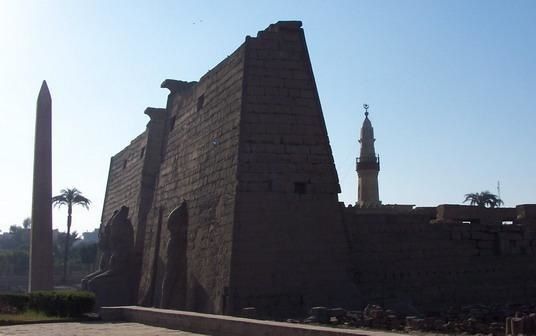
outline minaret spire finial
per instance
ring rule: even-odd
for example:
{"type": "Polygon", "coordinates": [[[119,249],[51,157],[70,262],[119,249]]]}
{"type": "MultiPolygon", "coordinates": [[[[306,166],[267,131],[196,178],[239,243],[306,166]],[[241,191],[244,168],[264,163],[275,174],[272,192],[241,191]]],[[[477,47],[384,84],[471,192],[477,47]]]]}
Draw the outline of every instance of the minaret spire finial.
{"type": "Polygon", "coordinates": [[[367,104],[363,104],[363,108],[365,109],[365,116],[368,117],[369,113],[368,111],[369,105],[367,104]]]}

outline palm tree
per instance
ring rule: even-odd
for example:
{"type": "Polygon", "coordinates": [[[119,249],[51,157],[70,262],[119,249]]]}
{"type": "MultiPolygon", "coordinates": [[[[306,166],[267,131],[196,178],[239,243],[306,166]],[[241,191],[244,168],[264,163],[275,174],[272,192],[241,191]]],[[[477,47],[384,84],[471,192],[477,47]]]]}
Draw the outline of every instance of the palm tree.
{"type": "Polygon", "coordinates": [[[67,205],[68,209],[67,222],[67,232],[65,242],[64,265],[63,278],[63,282],[66,282],[67,276],[67,267],[68,257],[69,241],[70,231],[72,220],[72,209],[73,205],[80,205],[89,210],[90,200],[83,196],[81,192],[75,188],[70,189],[69,188],[61,190],[59,195],[52,197],[52,205],[60,207],[63,205],[67,205]]]}
{"type": "Polygon", "coordinates": [[[504,203],[497,195],[493,194],[488,191],[484,191],[479,193],[470,193],[465,195],[464,203],[469,202],[471,206],[488,207],[493,208],[498,207],[504,203]]]}

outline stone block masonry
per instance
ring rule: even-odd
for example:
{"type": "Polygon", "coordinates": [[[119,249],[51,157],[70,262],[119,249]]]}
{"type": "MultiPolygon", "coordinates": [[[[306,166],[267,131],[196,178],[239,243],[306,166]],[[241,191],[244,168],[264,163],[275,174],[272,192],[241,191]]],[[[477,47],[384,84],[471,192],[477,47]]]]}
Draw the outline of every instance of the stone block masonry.
{"type": "Polygon", "coordinates": [[[196,83],[183,90],[176,91],[172,90],[168,99],[168,123],[166,139],[162,148],[162,158],[151,212],[148,216],[139,297],[141,303],[159,306],[161,302],[163,284],[168,270],[178,256],[168,254],[168,248],[172,239],[184,240],[186,245],[183,252],[186,256],[178,271],[177,289],[167,294],[171,307],[210,312],[221,312],[224,307],[225,290],[229,285],[232,233],[237,185],[239,126],[242,99],[244,56],[244,46],[234,53],[204,76],[196,83]],[[167,216],[184,201],[186,202],[188,216],[183,233],[186,237],[172,237],[168,229],[167,216]]]}
{"type": "MultiPolygon", "coordinates": [[[[118,209],[123,205],[127,206],[131,209],[138,209],[139,196],[141,192],[141,183],[143,164],[143,158],[147,142],[147,133],[145,132],[133,139],[130,145],[115,155],[111,158],[102,217],[101,221],[104,222],[111,217],[114,211],[118,209]]],[[[138,223],[132,220],[135,229],[137,232],[138,223]]],[[[131,212],[131,218],[136,216],[131,212]]]]}
{"type": "Polygon", "coordinates": [[[338,303],[337,292],[328,290],[330,281],[344,288],[347,283],[344,267],[345,246],[337,208],[337,195],[340,189],[303,31],[299,22],[286,22],[273,25],[253,38],[246,38],[246,60],[244,98],[241,123],[238,176],[239,181],[234,229],[230,297],[233,307],[255,306],[263,313],[283,316],[306,310],[317,303],[334,304],[338,303]]]}
{"type": "MultiPolygon", "coordinates": [[[[536,296],[536,287],[533,280],[536,276],[535,255],[536,234],[533,227],[519,224],[502,225],[492,218],[495,211],[500,215],[511,212],[514,208],[491,209],[477,209],[484,220],[471,224],[465,221],[437,221],[415,213],[395,214],[360,215],[354,208],[346,208],[344,217],[351,245],[351,270],[355,284],[361,291],[356,301],[362,304],[373,303],[385,306],[413,306],[425,310],[439,311],[448,307],[476,303],[525,303],[536,296]]],[[[443,206],[438,206],[438,217],[443,216],[443,206]]]]}

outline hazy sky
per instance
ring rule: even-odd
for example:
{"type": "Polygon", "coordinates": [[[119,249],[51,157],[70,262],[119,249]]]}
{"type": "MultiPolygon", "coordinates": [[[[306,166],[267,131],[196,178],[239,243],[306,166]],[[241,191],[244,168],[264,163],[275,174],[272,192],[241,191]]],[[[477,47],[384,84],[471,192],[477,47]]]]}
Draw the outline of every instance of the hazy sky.
{"type": "MultiPolygon", "coordinates": [[[[350,204],[356,201],[355,158],[358,152],[357,136],[363,119],[362,103],[370,104],[370,117],[375,128],[376,149],[381,157],[380,198],[385,203],[405,203],[428,206],[444,203],[460,203],[465,193],[486,190],[496,192],[497,181],[501,181],[501,195],[507,206],[536,202],[536,131],[536,1],[260,1],[40,1],[0,0],[0,143],[2,147],[2,163],[0,167],[0,229],[4,231],[31,214],[31,202],[35,103],[42,80],[47,80],[53,98],[53,193],[65,187],[76,187],[94,202],[89,211],[81,208],[74,211],[73,229],[82,232],[99,225],[110,157],[120,150],[145,128],[149,118],[142,113],[147,106],[164,107],[168,90],[158,88],[163,79],[196,80],[241,45],[246,35],[253,35],[279,20],[302,20],[342,189],[340,200],[350,204]]],[[[54,228],[65,229],[66,208],[54,210],[54,228]]]]}

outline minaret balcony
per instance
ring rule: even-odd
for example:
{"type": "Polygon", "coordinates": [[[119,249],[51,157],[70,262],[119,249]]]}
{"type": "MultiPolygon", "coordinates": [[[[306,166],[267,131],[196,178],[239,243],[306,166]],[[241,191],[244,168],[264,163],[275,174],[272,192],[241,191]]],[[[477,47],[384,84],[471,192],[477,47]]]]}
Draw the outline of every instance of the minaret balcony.
{"type": "Polygon", "coordinates": [[[380,160],[379,156],[375,156],[377,157],[357,158],[356,159],[356,169],[357,171],[364,170],[374,170],[379,171],[380,169],[380,160]]]}

